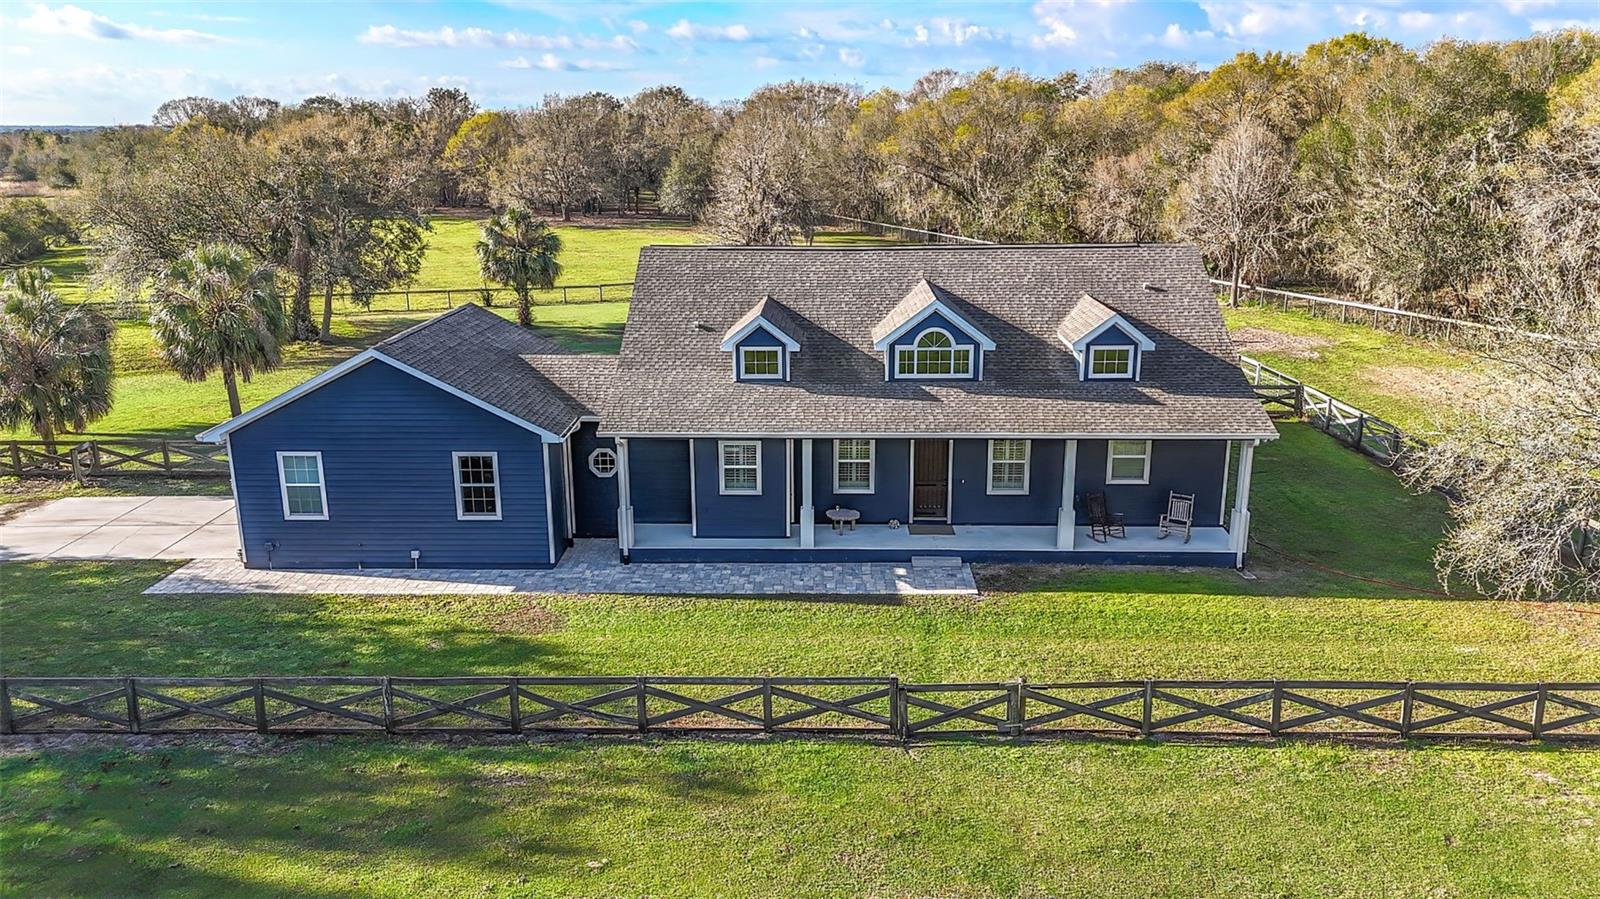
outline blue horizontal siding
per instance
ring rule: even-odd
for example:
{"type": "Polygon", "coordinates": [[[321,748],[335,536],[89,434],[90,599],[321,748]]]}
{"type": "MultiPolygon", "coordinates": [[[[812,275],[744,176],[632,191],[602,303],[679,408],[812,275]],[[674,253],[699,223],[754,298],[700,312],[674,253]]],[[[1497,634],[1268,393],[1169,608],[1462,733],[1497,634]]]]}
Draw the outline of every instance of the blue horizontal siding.
{"type": "Polygon", "coordinates": [[[922,550],[744,549],[733,547],[712,548],[634,549],[630,552],[630,560],[643,563],[666,562],[795,563],[826,562],[908,562],[915,556],[936,556],[957,557],[966,562],[1023,564],[1114,565],[1150,565],[1192,567],[1234,567],[1235,556],[1231,553],[1137,552],[1091,551],[922,550]]]}
{"type": "Polygon", "coordinates": [[[1191,493],[1196,497],[1196,525],[1215,526],[1219,521],[1227,441],[1175,440],[1153,440],[1149,485],[1107,485],[1106,480],[1107,440],[1079,440],[1076,476],[1078,524],[1088,525],[1082,495],[1093,492],[1105,492],[1109,511],[1123,513],[1129,526],[1154,526],[1166,510],[1170,492],[1191,493]]]}
{"type": "MultiPolygon", "coordinates": [[[[891,520],[907,521],[910,509],[910,441],[902,439],[880,439],[876,441],[874,468],[874,491],[869,494],[834,492],[835,473],[834,462],[835,441],[831,439],[814,439],[813,444],[813,493],[817,522],[829,523],[823,512],[836,506],[861,511],[861,523],[886,523],[891,520]]],[[[796,456],[801,455],[797,441],[796,456]]],[[[798,506],[804,499],[797,499],[798,506]]],[[[797,480],[797,495],[800,488],[797,480]]]]}
{"type": "Polygon", "coordinates": [[[684,439],[637,438],[628,441],[630,497],[636,523],[689,523],[691,519],[689,479],[689,442],[684,439]]]}
{"type": "Polygon", "coordinates": [[[696,520],[698,535],[702,537],[736,537],[767,538],[786,535],[787,504],[787,441],[783,439],[761,439],[761,493],[757,495],[721,495],[720,490],[719,438],[697,438],[694,450],[696,520]]]}
{"type": "Polygon", "coordinates": [[[376,360],[231,433],[230,438],[238,509],[248,567],[268,567],[267,543],[274,543],[269,564],[279,568],[411,567],[410,550],[421,551],[420,567],[542,567],[550,564],[544,459],[539,436],[376,360]],[[278,451],[318,451],[322,452],[329,520],[284,520],[276,458],[278,451]],[[498,452],[502,520],[457,521],[452,452],[498,452]]]}
{"type": "Polygon", "coordinates": [[[952,524],[1055,525],[1061,503],[1061,487],[1064,440],[1031,440],[1028,491],[1024,494],[988,494],[988,439],[954,440],[952,463],[953,473],[951,508],[952,524]]]}
{"type": "MultiPolygon", "coordinates": [[[[1098,346],[1133,346],[1131,360],[1133,367],[1132,372],[1139,372],[1139,356],[1141,351],[1136,340],[1119,327],[1114,325],[1106,331],[1092,339],[1087,345],[1083,360],[1079,367],[1080,380],[1087,380],[1088,370],[1088,365],[1091,355],[1089,351],[1098,346]]],[[[1131,374],[1125,379],[1133,379],[1131,374]]]]}
{"type": "MultiPolygon", "coordinates": [[[[763,327],[758,327],[744,338],[735,346],[733,362],[735,376],[738,377],[739,352],[745,347],[775,347],[779,349],[780,371],[783,380],[789,380],[789,354],[784,343],[770,331],[763,327]]],[[[753,379],[739,377],[739,380],[771,381],[770,377],[753,379]]]]}
{"type": "Polygon", "coordinates": [[[613,538],[617,536],[618,488],[619,475],[603,478],[594,475],[589,466],[590,457],[596,449],[603,448],[615,451],[614,439],[607,437],[599,437],[596,433],[597,425],[593,422],[584,422],[570,437],[573,467],[574,511],[576,536],[583,538],[613,538]]]}

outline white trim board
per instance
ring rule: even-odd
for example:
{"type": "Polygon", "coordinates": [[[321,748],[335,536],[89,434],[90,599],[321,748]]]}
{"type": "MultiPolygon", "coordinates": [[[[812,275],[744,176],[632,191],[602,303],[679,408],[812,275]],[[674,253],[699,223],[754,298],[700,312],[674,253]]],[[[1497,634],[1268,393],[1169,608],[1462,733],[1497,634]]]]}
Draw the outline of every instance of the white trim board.
{"type": "MultiPolygon", "coordinates": [[[[503,520],[503,504],[501,494],[502,469],[498,461],[498,451],[453,451],[451,455],[451,464],[454,486],[457,521],[496,521],[503,520]],[[490,457],[494,479],[492,485],[494,489],[495,513],[491,515],[478,513],[468,514],[464,512],[460,463],[461,457],[490,457]]],[[[548,469],[546,465],[545,469],[546,491],[546,512],[548,523],[549,511],[548,469]]],[[[481,487],[485,485],[476,484],[467,486],[481,487]]]]}
{"type": "Polygon", "coordinates": [[[231,432],[297,400],[309,393],[373,361],[379,361],[522,428],[540,435],[545,443],[561,443],[562,437],[490,404],[421,371],[385,355],[374,348],[370,348],[246,412],[196,435],[197,440],[210,443],[219,443],[231,432]]]}
{"type": "Polygon", "coordinates": [[[969,321],[940,300],[936,299],[921,308],[912,316],[873,344],[875,350],[884,351],[898,338],[919,324],[936,311],[964,332],[972,337],[982,349],[987,351],[996,349],[996,343],[969,321]]]}
{"type": "Polygon", "coordinates": [[[800,344],[790,336],[774,325],[763,316],[759,316],[725,339],[720,346],[721,351],[731,351],[743,340],[759,328],[767,331],[778,340],[791,352],[799,352],[801,348],[800,344]]]}
{"type": "Polygon", "coordinates": [[[1058,439],[1091,440],[1133,439],[1144,440],[1251,440],[1268,441],[1278,439],[1277,433],[1171,433],[1131,432],[1127,433],[1017,432],[833,432],[811,431],[776,432],[722,432],[708,431],[637,432],[631,431],[599,431],[598,436],[619,438],[667,439],[720,438],[725,439],[804,438],[823,439],[846,438],[903,439],[1023,439],[1047,440],[1058,439]]]}

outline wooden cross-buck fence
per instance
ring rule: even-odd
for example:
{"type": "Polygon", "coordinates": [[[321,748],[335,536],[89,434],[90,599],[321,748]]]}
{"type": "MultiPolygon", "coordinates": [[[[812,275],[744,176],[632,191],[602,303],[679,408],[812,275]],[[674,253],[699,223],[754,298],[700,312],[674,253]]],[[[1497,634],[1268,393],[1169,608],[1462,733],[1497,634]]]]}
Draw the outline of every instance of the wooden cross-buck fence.
{"type": "Polygon", "coordinates": [[[655,677],[477,676],[457,677],[337,676],[329,677],[0,677],[0,733],[193,733],[326,734],[346,733],[833,734],[908,740],[955,736],[1041,737],[1078,735],[1296,738],[1434,738],[1600,742],[1600,682],[1493,683],[1320,680],[1120,680],[1050,683],[1019,680],[969,683],[906,683],[895,677],[655,677]]]}
{"type": "MultiPolygon", "coordinates": [[[[1316,317],[1335,318],[1344,323],[1354,323],[1413,336],[1471,345],[1488,337],[1511,335],[1538,340],[1553,340],[1551,336],[1504,326],[1436,315],[1351,300],[1240,283],[1240,299],[1242,303],[1279,308],[1285,311],[1298,309],[1316,317]]],[[[1231,289],[1231,282],[1223,279],[1210,279],[1213,285],[1225,292],[1231,289]]]]}
{"type": "MultiPolygon", "coordinates": [[[[338,315],[366,312],[406,312],[443,311],[468,303],[492,306],[513,306],[516,302],[516,292],[510,287],[481,285],[445,288],[412,289],[408,288],[375,292],[358,300],[346,292],[333,294],[333,310],[338,315]]],[[[633,281],[562,285],[546,290],[532,290],[530,298],[534,305],[597,303],[631,300],[633,281]]],[[[142,298],[117,301],[91,300],[84,303],[99,308],[111,317],[124,320],[142,319],[149,315],[148,301],[142,298]]],[[[314,314],[320,315],[320,298],[314,298],[314,314]]]]}
{"type": "Polygon", "coordinates": [[[1280,416],[1306,420],[1346,445],[1392,467],[1407,453],[1425,446],[1425,442],[1407,433],[1397,426],[1248,356],[1240,355],[1241,367],[1253,386],[1257,396],[1270,412],[1280,416]]]}
{"type": "Polygon", "coordinates": [[[229,475],[225,446],[188,440],[151,439],[101,436],[75,435],[50,444],[40,441],[8,440],[0,444],[0,473],[24,477],[73,477],[81,483],[90,478],[142,475],[175,478],[215,478],[229,475]]]}

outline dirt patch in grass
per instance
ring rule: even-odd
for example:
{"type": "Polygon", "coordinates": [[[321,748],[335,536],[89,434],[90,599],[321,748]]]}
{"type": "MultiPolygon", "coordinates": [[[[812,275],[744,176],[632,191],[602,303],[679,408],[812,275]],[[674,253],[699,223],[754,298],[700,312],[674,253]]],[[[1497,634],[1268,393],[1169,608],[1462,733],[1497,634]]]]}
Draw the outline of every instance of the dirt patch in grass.
{"type": "Polygon", "coordinates": [[[1573,603],[1520,602],[1513,605],[1516,614],[1543,630],[1569,638],[1582,646],[1600,650],[1600,603],[1579,604],[1573,603]]]}
{"type": "Polygon", "coordinates": [[[565,624],[563,616],[535,600],[525,600],[512,609],[497,616],[495,620],[497,629],[509,632],[534,635],[550,633],[561,630],[565,624]]]}
{"type": "Polygon", "coordinates": [[[1362,373],[1363,378],[1378,392],[1410,398],[1439,409],[1464,409],[1471,398],[1484,390],[1490,382],[1486,373],[1469,368],[1426,368],[1411,366],[1369,366],[1362,373]]]}
{"type": "Polygon", "coordinates": [[[1332,345],[1332,341],[1324,338],[1292,335],[1277,331],[1260,328],[1247,327],[1229,332],[1238,351],[1247,355],[1254,354],[1273,353],[1297,359],[1314,360],[1322,358],[1318,348],[1332,345]]]}

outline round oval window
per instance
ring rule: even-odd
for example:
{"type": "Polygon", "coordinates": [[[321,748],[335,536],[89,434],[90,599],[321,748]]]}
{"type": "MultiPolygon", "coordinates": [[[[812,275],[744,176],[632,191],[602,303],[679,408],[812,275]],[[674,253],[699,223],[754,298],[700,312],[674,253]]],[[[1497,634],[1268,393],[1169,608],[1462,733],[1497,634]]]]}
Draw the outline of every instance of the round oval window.
{"type": "Polygon", "coordinates": [[[596,477],[609,478],[615,476],[617,465],[617,458],[614,451],[606,448],[598,448],[591,453],[588,460],[589,469],[596,477]]]}

